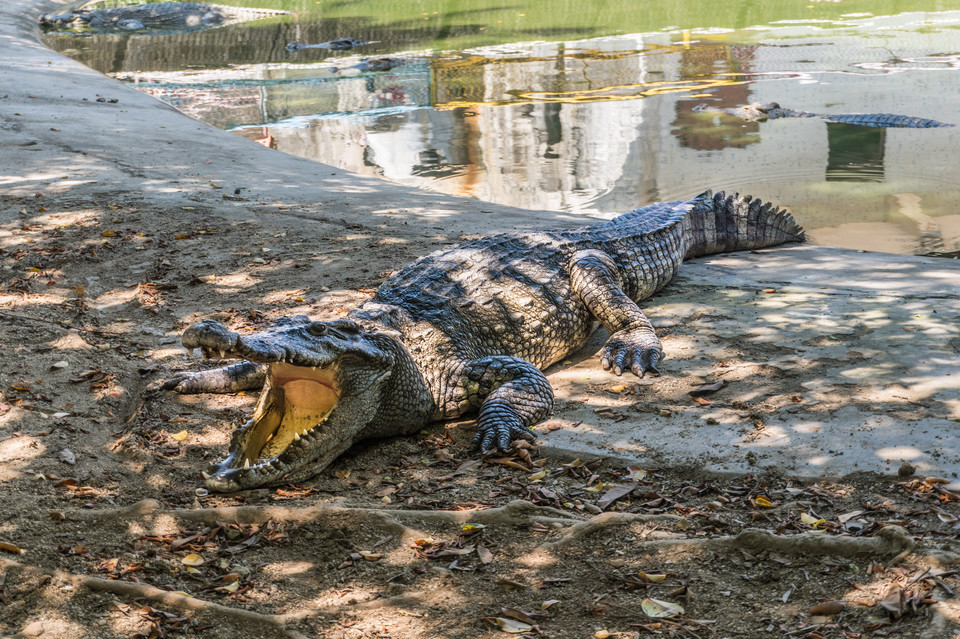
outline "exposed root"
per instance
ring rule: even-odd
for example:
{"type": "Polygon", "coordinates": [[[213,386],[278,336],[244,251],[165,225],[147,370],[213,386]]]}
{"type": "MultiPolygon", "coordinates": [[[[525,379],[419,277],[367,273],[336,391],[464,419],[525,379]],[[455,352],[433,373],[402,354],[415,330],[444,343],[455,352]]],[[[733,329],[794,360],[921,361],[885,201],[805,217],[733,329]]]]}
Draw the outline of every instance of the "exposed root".
{"type": "MultiPolygon", "coordinates": [[[[852,557],[860,554],[881,555],[893,555],[914,548],[914,542],[905,529],[899,526],[885,526],[874,537],[853,537],[818,535],[808,533],[786,536],[777,535],[765,530],[747,529],[732,539],[735,546],[748,551],[756,552],[767,550],[785,554],[804,554],[852,557]]],[[[723,538],[715,538],[719,541],[723,538]]]]}
{"type": "MultiPolygon", "coordinates": [[[[654,539],[631,544],[631,548],[638,552],[653,552],[666,548],[679,550],[685,548],[716,551],[737,548],[751,552],[772,551],[788,555],[798,555],[802,554],[853,557],[860,554],[890,556],[900,553],[909,553],[915,543],[905,529],[899,526],[885,526],[874,537],[853,537],[831,536],[808,533],[785,536],[758,529],[747,529],[734,536],[681,539],[654,539]]],[[[619,513],[604,513],[588,521],[577,524],[558,540],[541,544],[540,549],[551,550],[608,527],[636,522],[645,523],[669,523],[683,518],[666,515],[650,516],[619,513]]]]}
{"type": "Polygon", "coordinates": [[[205,600],[175,593],[144,584],[67,573],[60,571],[42,569],[7,559],[0,559],[0,567],[7,571],[17,571],[35,577],[50,577],[69,584],[76,588],[85,588],[98,592],[108,592],[127,599],[136,600],[145,599],[168,608],[177,610],[185,613],[200,612],[234,620],[242,624],[254,624],[263,626],[277,633],[277,637],[286,637],[290,639],[307,639],[300,633],[285,626],[290,620],[283,616],[264,614],[226,606],[205,600]]]}
{"type": "MultiPolygon", "coordinates": [[[[651,515],[613,512],[604,512],[588,520],[575,523],[563,536],[556,540],[542,544],[539,548],[548,550],[556,548],[589,535],[601,529],[633,523],[645,523],[674,525],[685,518],[676,515],[664,514],[651,515]]],[[[681,540],[667,540],[675,543],[681,540]]]]}
{"type": "Polygon", "coordinates": [[[444,511],[366,508],[323,505],[300,508],[291,508],[279,506],[243,506],[216,508],[165,510],[157,500],[146,499],[126,507],[117,509],[89,510],[79,510],[70,514],[70,519],[95,520],[115,520],[165,514],[180,520],[213,525],[224,522],[243,524],[262,524],[269,520],[280,522],[305,523],[326,518],[347,516],[371,519],[372,523],[387,527],[394,527],[396,532],[402,533],[410,529],[397,522],[402,521],[465,523],[520,525],[537,523],[547,525],[558,523],[565,525],[573,523],[586,523],[570,514],[554,508],[535,505],[523,500],[514,500],[503,506],[482,510],[444,511]]]}

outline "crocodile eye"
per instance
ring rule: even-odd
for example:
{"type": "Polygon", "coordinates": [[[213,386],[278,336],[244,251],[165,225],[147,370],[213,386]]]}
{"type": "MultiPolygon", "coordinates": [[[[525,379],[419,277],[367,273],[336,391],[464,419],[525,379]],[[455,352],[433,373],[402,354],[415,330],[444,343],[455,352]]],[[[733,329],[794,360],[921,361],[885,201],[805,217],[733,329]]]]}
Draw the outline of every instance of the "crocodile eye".
{"type": "Polygon", "coordinates": [[[333,329],[356,334],[361,332],[361,326],[352,320],[340,319],[339,320],[335,320],[329,323],[332,330],[333,329]]]}
{"type": "Polygon", "coordinates": [[[328,327],[326,323],[322,322],[314,322],[306,326],[307,332],[315,336],[320,336],[325,335],[328,331],[328,327]]]}

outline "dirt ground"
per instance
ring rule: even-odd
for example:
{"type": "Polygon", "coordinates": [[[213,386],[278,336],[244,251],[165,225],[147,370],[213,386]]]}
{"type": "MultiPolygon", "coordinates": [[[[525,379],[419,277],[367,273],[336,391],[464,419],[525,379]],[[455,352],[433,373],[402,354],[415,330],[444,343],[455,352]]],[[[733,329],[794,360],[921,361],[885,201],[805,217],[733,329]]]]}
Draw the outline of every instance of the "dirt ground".
{"type": "Polygon", "coordinates": [[[468,451],[472,422],[441,424],[419,434],[357,446],[310,483],[229,495],[205,494],[199,471],[224,451],[230,432],[251,411],[256,394],[182,396],[156,390],[174,372],[204,366],[178,346],[178,335],[191,320],[211,316],[240,331],[260,328],[279,316],[304,312],[318,319],[336,317],[367,297],[390,271],[449,238],[436,229],[415,229],[416,242],[360,224],[312,222],[309,230],[288,222],[295,209],[212,185],[172,213],[128,191],[0,196],[0,257],[0,350],[6,354],[0,387],[0,635],[35,637],[500,637],[509,633],[549,637],[958,637],[958,495],[905,467],[896,479],[864,474],[831,481],[801,482],[777,475],[709,476],[693,468],[627,467],[613,460],[546,458],[535,447],[484,459],[468,451]],[[360,252],[366,265],[341,273],[337,257],[360,252]],[[230,216],[221,214],[223,203],[243,204],[230,216]]]}

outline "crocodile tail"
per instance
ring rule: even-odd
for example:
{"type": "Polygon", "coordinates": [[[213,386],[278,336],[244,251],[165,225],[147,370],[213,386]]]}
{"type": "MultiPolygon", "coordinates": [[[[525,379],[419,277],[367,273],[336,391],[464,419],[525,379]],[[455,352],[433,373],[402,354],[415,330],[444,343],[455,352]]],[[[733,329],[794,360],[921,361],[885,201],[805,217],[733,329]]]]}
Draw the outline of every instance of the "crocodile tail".
{"type": "Polygon", "coordinates": [[[727,195],[721,191],[714,194],[708,190],[694,199],[692,208],[682,222],[686,247],[685,258],[709,254],[767,247],[784,243],[806,241],[805,232],[789,212],[772,204],[748,195],[742,196],[738,194],[727,195]]]}

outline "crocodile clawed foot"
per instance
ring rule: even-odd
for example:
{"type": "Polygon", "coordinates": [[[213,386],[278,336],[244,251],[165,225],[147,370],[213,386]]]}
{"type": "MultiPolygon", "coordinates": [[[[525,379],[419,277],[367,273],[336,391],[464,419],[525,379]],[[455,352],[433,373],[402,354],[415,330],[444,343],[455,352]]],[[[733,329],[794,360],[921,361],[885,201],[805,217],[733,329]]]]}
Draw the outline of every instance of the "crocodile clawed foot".
{"type": "Polygon", "coordinates": [[[601,364],[604,370],[611,370],[618,376],[628,369],[642,379],[647,371],[659,377],[658,363],[665,357],[660,341],[651,329],[643,327],[618,331],[611,335],[601,353],[601,364]]]}
{"type": "Polygon", "coordinates": [[[200,393],[202,390],[198,381],[198,375],[194,373],[187,373],[175,376],[163,382],[160,386],[160,390],[173,391],[181,394],[200,393]]]}
{"type": "Polygon", "coordinates": [[[537,440],[535,435],[525,426],[517,420],[517,422],[500,421],[479,425],[471,445],[472,449],[478,450],[482,453],[486,453],[498,451],[507,452],[511,447],[514,440],[520,439],[533,442],[537,440]]]}

